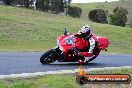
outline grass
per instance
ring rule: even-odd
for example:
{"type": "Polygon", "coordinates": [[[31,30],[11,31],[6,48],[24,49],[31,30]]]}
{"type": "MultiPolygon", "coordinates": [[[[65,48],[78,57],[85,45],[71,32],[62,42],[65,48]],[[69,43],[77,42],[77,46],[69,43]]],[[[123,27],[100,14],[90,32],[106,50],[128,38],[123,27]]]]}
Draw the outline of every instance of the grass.
{"type": "Polygon", "coordinates": [[[0,51],[45,51],[55,46],[56,46],[56,38],[63,33],[63,30],[66,26],[68,30],[68,31],[72,33],[77,32],[82,26],[87,24],[91,25],[93,31],[96,35],[108,37],[111,43],[111,44],[108,49],[108,53],[126,53],[131,54],[132,46],[132,29],[130,28],[114,26],[106,24],[100,24],[89,21],[87,21],[83,19],[79,19],[66,16],[65,16],[62,14],[58,15],[47,13],[21,8],[12,7],[8,6],[4,6],[0,5],[0,51]]]}
{"type": "MultiPolygon", "coordinates": [[[[1,78],[0,82],[0,88],[87,88],[86,85],[82,86],[81,86],[76,83],[76,79],[75,74],[60,74],[56,75],[47,75],[29,78],[17,78],[13,79],[9,78],[5,79],[2,80],[1,78]]],[[[87,73],[94,74],[128,74],[132,75],[132,69],[128,69],[124,68],[123,69],[109,70],[95,71],[89,72],[87,73]]],[[[90,85],[89,83],[88,87],[89,88],[89,87],[92,88],[92,87],[89,86],[95,86],[95,83],[94,85],[92,84],[90,85]]],[[[120,85],[118,84],[117,84],[116,87],[120,85]]],[[[109,85],[111,86],[114,84],[109,85]]],[[[125,84],[128,85],[130,84],[125,84]]],[[[104,88],[106,88],[105,86],[104,88]]]]}
{"type": "Polygon", "coordinates": [[[80,86],[76,84],[75,78],[76,79],[73,75],[69,74],[71,75],[67,74],[62,74],[64,75],[47,75],[39,77],[27,78],[22,78],[10,79],[6,79],[0,80],[0,88],[80,88],[80,86]]]}
{"type": "Polygon", "coordinates": [[[101,70],[88,72],[88,73],[95,74],[128,74],[132,75],[132,69],[130,67],[129,69],[125,68],[119,68],[121,69],[117,69],[113,70],[115,69],[109,70],[101,70]]]}
{"type": "Polygon", "coordinates": [[[128,11],[128,22],[127,23],[129,27],[132,27],[132,9],[131,11],[132,7],[132,0],[123,0],[123,2],[120,0],[119,1],[111,2],[106,2],[108,3],[104,2],[90,3],[82,3],[84,4],[81,3],[71,4],[77,6],[81,8],[82,8],[83,12],[82,13],[82,18],[84,19],[88,19],[88,12],[89,14],[90,10],[95,9],[103,9],[109,12],[107,13],[108,17],[113,11],[114,8],[118,6],[118,7],[122,7],[127,9],[128,11]]]}
{"type": "Polygon", "coordinates": [[[114,8],[118,6],[118,7],[122,7],[128,10],[128,16],[127,14],[128,20],[126,24],[128,24],[125,26],[130,27],[132,28],[132,9],[131,11],[132,7],[132,1],[130,0],[124,0],[123,2],[120,0],[119,1],[111,2],[106,2],[108,3],[104,2],[92,3],[82,3],[84,4],[80,3],[73,4],[71,5],[77,6],[81,8],[82,8],[83,12],[82,13],[82,18],[88,20],[88,15],[90,11],[90,10],[95,9],[104,9],[105,10],[108,17],[108,21],[109,20],[109,16],[113,11],[114,8]]]}

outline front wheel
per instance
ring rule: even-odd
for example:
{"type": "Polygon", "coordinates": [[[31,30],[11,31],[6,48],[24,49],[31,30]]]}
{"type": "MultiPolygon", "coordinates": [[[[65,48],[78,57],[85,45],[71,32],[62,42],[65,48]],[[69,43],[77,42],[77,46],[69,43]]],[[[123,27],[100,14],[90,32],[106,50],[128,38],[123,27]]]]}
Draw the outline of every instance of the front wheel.
{"type": "Polygon", "coordinates": [[[41,56],[40,61],[42,64],[49,64],[54,62],[55,60],[53,55],[54,53],[54,49],[52,49],[46,52],[41,56]]]}

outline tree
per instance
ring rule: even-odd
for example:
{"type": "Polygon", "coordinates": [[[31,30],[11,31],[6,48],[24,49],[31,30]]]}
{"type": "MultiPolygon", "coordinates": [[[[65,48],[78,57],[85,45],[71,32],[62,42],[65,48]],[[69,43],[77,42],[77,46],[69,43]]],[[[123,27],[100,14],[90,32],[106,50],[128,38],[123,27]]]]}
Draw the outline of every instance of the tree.
{"type": "Polygon", "coordinates": [[[52,13],[59,13],[64,11],[64,4],[63,0],[37,0],[36,3],[36,7],[39,11],[40,10],[48,12],[49,9],[52,13]]]}
{"type": "Polygon", "coordinates": [[[45,11],[46,12],[51,11],[53,13],[59,13],[64,12],[65,4],[66,3],[70,3],[71,0],[1,0],[5,3],[3,4],[10,5],[17,6],[29,8],[30,6],[34,6],[35,9],[45,11]]]}
{"type": "Polygon", "coordinates": [[[17,6],[21,6],[24,7],[29,8],[30,4],[30,1],[32,0],[3,0],[4,4],[9,5],[17,6]]]}
{"type": "Polygon", "coordinates": [[[95,9],[90,11],[88,16],[91,21],[99,23],[109,23],[107,21],[107,17],[105,11],[102,9],[95,9]]]}
{"type": "Polygon", "coordinates": [[[9,5],[11,5],[13,1],[14,0],[3,0],[4,4],[9,5]]]}
{"type": "Polygon", "coordinates": [[[68,13],[67,14],[68,10],[69,6],[70,8],[70,4],[72,0],[64,0],[64,5],[63,3],[65,10],[66,8],[66,17],[68,13]]]}
{"type": "Polygon", "coordinates": [[[70,6],[68,9],[67,14],[71,16],[76,18],[80,18],[81,17],[82,9],[78,7],[74,6],[70,6]]]}
{"type": "Polygon", "coordinates": [[[125,27],[127,20],[127,16],[128,12],[127,9],[125,9],[121,7],[117,7],[113,10],[113,14],[110,15],[110,24],[114,25],[119,26],[125,27]]]}
{"type": "Polygon", "coordinates": [[[29,8],[30,5],[28,4],[30,4],[29,1],[30,0],[24,0],[24,6],[27,8],[29,8]]]}
{"type": "Polygon", "coordinates": [[[51,2],[50,9],[53,13],[59,13],[64,11],[64,7],[63,0],[51,0],[50,4],[51,2]]]}
{"type": "Polygon", "coordinates": [[[72,0],[63,0],[64,4],[65,7],[69,7],[72,0]]]}
{"type": "Polygon", "coordinates": [[[49,0],[36,0],[36,9],[39,10],[40,10],[48,12],[49,8],[49,0]]]}

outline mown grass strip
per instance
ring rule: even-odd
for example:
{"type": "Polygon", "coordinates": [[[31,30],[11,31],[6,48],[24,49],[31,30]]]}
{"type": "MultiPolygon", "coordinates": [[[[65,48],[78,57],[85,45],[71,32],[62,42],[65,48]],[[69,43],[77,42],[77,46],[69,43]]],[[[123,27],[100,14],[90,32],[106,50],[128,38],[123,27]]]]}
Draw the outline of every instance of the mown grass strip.
{"type": "MultiPolygon", "coordinates": [[[[102,86],[106,85],[104,86],[109,85],[111,88],[114,85],[114,86],[118,86],[120,85],[122,87],[125,85],[125,86],[130,86],[132,83],[128,84],[124,84],[124,85],[116,84],[118,85],[114,84],[90,84],[82,86],[78,85],[76,82],[76,75],[75,73],[73,74],[65,74],[51,75],[47,75],[34,77],[26,78],[18,78],[12,79],[8,78],[6,79],[0,80],[0,88],[87,88],[97,85],[95,86],[99,86],[103,85],[102,86]]],[[[109,70],[96,71],[86,72],[89,74],[128,74],[132,75],[132,70],[131,68],[127,69],[128,68],[122,68],[124,69],[119,69],[113,70],[115,69],[109,70]]]]}

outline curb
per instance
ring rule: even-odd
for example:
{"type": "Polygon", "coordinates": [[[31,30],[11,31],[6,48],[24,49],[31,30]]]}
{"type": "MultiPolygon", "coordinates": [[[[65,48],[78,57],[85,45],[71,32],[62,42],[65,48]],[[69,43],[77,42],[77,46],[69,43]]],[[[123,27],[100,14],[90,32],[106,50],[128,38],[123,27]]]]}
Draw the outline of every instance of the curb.
{"type": "MultiPolygon", "coordinates": [[[[42,72],[28,73],[15,74],[5,75],[0,75],[0,79],[13,78],[20,78],[18,77],[24,78],[29,77],[42,76],[48,74],[59,74],[70,73],[74,73],[78,71],[78,69],[73,69],[75,70],[64,70],[52,71],[42,72]]],[[[109,67],[99,68],[95,68],[85,69],[86,72],[90,71],[94,71],[105,70],[120,69],[125,68],[132,68],[132,66],[123,66],[121,67],[109,67]]]]}

